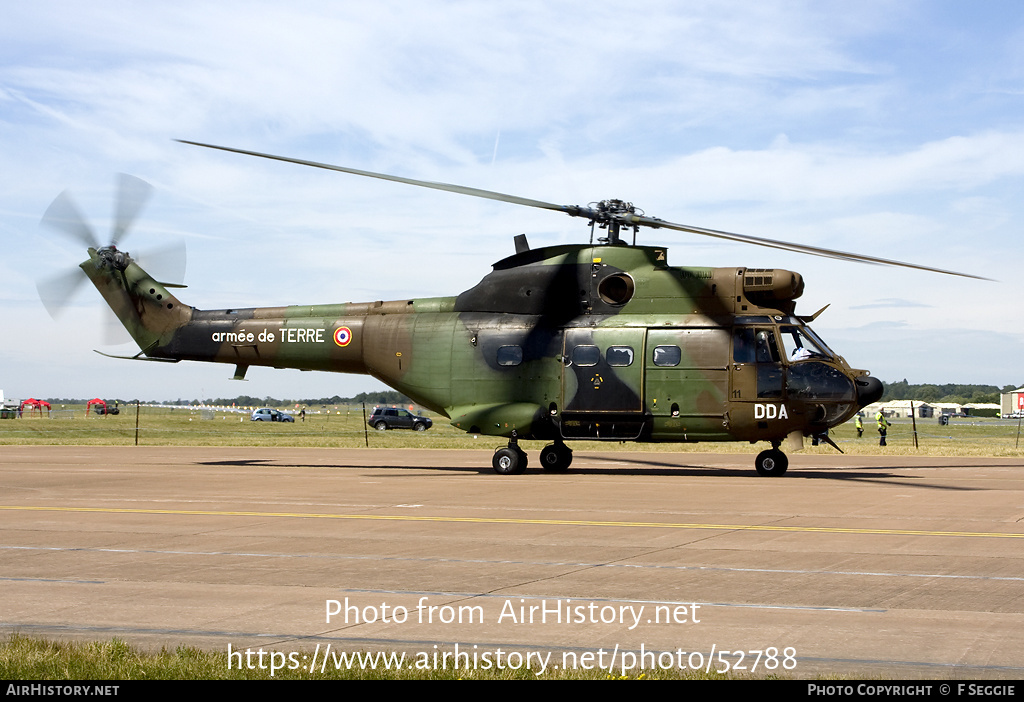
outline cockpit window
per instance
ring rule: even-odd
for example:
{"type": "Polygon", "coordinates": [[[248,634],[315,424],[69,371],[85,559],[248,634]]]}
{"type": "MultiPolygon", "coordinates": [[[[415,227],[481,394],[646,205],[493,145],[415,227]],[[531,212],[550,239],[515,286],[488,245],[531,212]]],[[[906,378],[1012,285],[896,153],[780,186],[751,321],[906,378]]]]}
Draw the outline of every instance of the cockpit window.
{"type": "Polygon", "coordinates": [[[829,348],[815,332],[806,326],[802,328],[803,333],[811,339],[830,357],[835,357],[836,354],[829,348]]]}
{"type": "Polygon", "coordinates": [[[779,352],[774,332],[767,330],[762,330],[757,332],[755,339],[756,354],[756,361],[759,363],[766,363],[779,362],[779,352]]]}
{"type": "Polygon", "coordinates": [[[755,330],[751,328],[737,327],[734,331],[733,356],[734,363],[753,363],[755,358],[755,353],[754,338],[755,330]]]}
{"type": "Polygon", "coordinates": [[[821,340],[807,328],[794,326],[781,326],[780,333],[785,350],[785,355],[791,362],[807,360],[813,358],[819,359],[832,357],[831,353],[821,340]]]}
{"type": "Polygon", "coordinates": [[[735,363],[776,363],[780,361],[778,348],[774,332],[770,330],[758,329],[743,327],[737,327],[734,332],[733,359],[735,363]]]}

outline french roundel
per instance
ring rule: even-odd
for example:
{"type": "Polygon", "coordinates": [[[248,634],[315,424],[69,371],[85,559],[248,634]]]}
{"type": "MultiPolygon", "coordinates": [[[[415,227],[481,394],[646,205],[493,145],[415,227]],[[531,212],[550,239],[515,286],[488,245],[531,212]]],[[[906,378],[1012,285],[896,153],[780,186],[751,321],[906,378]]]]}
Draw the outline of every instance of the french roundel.
{"type": "Polygon", "coordinates": [[[334,340],[337,345],[341,347],[347,346],[352,341],[352,331],[347,327],[340,327],[334,331],[334,340]]]}

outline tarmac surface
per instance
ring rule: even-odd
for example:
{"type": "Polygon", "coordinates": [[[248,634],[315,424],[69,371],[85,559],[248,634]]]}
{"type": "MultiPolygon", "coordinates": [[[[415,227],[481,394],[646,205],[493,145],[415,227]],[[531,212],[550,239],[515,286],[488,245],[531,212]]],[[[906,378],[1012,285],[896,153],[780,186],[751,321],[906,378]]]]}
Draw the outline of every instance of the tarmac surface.
{"type": "Polygon", "coordinates": [[[463,666],[528,668],[538,674],[573,664],[629,675],[673,665],[799,677],[833,674],[914,679],[1024,678],[1024,461],[1017,459],[793,455],[786,477],[760,478],[753,470],[753,455],[577,451],[570,473],[544,474],[534,464],[524,476],[493,475],[488,451],[328,449],[7,446],[0,448],[0,632],[79,640],[122,639],[151,648],[185,645],[232,651],[236,665],[317,668],[344,663],[340,655],[358,651],[403,651],[407,665],[433,666],[445,660],[463,666]]]}

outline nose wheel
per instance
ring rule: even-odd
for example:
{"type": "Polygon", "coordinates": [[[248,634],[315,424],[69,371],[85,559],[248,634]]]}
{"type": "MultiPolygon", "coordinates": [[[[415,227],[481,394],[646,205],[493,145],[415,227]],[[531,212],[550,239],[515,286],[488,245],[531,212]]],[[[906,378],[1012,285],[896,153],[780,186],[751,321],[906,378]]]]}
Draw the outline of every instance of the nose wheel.
{"type": "Polygon", "coordinates": [[[782,451],[777,448],[773,448],[761,452],[757,457],[755,461],[755,468],[758,474],[764,476],[781,476],[787,471],[788,465],[788,458],[782,451]]]}

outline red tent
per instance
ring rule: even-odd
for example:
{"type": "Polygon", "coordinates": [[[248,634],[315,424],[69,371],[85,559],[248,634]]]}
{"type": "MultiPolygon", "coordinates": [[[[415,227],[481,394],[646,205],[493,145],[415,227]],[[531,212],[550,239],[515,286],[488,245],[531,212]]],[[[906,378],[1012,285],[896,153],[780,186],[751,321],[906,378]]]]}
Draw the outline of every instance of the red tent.
{"type": "Polygon", "coordinates": [[[106,403],[102,400],[98,398],[93,399],[88,401],[86,407],[86,415],[88,416],[90,410],[93,406],[102,407],[105,414],[106,407],[106,403]]]}
{"type": "Polygon", "coordinates": [[[28,399],[23,401],[19,407],[19,416],[21,416],[23,411],[27,409],[31,412],[38,411],[41,418],[44,406],[49,414],[52,406],[48,402],[31,398],[28,399]]]}

